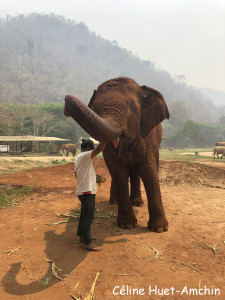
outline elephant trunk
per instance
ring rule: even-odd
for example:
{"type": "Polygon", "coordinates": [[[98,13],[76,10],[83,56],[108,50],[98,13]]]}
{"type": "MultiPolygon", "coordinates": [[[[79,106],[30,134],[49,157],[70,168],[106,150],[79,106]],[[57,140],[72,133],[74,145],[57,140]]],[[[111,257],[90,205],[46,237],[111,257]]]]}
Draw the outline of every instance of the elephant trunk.
{"type": "Polygon", "coordinates": [[[87,133],[95,139],[101,142],[108,142],[116,139],[122,134],[122,130],[118,130],[115,126],[113,126],[111,122],[107,120],[102,118],[89,108],[85,104],[75,97],[71,95],[67,95],[65,98],[65,105],[64,114],[67,116],[71,116],[87,133]]]}

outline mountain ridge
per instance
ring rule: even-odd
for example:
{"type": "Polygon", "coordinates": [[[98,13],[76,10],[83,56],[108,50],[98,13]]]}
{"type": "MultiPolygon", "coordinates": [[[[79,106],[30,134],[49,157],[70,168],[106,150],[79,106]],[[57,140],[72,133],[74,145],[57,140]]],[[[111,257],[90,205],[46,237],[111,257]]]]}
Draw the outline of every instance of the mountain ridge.
{"type": "Polygon", "coordinates": [[[42,15],[34,13],[27,16],[22,15],[0,20],[0,101],[7,101],[11,103],[32,104],[37,104],[45,102],[52,103],[62,103],[66,94],[72,94],[80,98],[83,102],[88,103],[94,89],[103,82],[109,79],[119,77],[131,77],[140,85],[147,85],[160,91],[164,96],[172,113],[177,105],[182,106],[182,110],[186,112],[186,117],[199,122],[216,122],[219,118],[219,109],[211,100],[206,98],[198,89],[187,85],[184,81],[173,78],[168,72],[156,69],[153,62],[142,60],[129,51],[119,47],[115,41],[110,42],[90,31],[84,23],[77,23],[60,16],[50,15],[42,15]]]}

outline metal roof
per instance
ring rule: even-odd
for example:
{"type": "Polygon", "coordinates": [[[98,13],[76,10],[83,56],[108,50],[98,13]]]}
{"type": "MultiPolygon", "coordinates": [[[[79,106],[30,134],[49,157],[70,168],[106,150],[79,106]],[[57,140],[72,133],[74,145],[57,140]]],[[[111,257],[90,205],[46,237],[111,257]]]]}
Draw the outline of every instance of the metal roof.
{"type": "Polygon", "coordinates": [[[60,141],[69,141],[69,139],[63,139],[55,137],[50,137],[32,136],[0,136],[0,142],[6,142],[23,141],[29,141],[36,142],[34,141],[41,142],[60,141]]]}

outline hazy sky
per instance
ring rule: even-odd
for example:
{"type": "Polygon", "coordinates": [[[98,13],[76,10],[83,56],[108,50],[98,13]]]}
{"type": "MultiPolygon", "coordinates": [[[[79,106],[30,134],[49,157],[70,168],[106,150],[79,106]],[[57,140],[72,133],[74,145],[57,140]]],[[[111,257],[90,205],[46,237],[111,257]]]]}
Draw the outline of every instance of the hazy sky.
{"type": "Polygon", "coordinates": [[[35,12],[47,14],[53,13],[78,22],[83,22],[88,26],[89,30],[111,41],[116,40],[121,47],[131,51],[142,59],[149,60],[155,63],[156,67],[167,71],[173,76],[180,75],[185,75],[187,83],[197,87],[207,87],[217,89],[225,92],[225,0],[36,0],[0,0],[0,17],[4,18],[8,15],[14,16],[20,14],[26,14],[35,12]]]}

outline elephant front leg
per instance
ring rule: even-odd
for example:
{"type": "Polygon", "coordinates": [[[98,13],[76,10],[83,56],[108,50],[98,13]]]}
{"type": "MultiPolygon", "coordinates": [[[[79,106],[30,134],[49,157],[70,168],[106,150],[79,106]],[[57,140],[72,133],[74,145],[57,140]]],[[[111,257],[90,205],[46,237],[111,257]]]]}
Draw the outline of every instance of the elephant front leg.
{"type": "Polygon", "coordinates": [[[121,167],[116,168],[114,167],[115,172],[111,172],[112,176],[113,188],[114,193],[115,193],[118,204],[118,212],[117,223],[119,227],[126,229],[131,229],[135,227],[136,227],[137,221],[136,217],[135,217],[130,199],[129,194],[129,189],[128,182],[129,174],[128,170],[121,169],[121,167]]]}
{"type": "Polygon", "coordinates": [[[111,191],[113,194],[114,198],[118,203],[118,212],[117,223],[119,227],[126,229],[130,229],[136,227],[137,221],[136,217],[135,217],[129,195],[129,188],[128,184],[129,172],[128,168],[120,163],[117,159],[113,159],[109,153],[106,148],[103,154],[106,164],[111,176],[112,180],[112,184],[111,191]]]}
{"type": "Polygon", "coordinates": [[[168,230],[168,224],[163,207],[161,194],[158,175],[157,164],[154,156],[149,156],[151,157],[146,158],[140,167],[140,174],[144,184],[148,200],[149,219],[148,224],[148,228],[153,231],[160,233],[168,230]]]}

